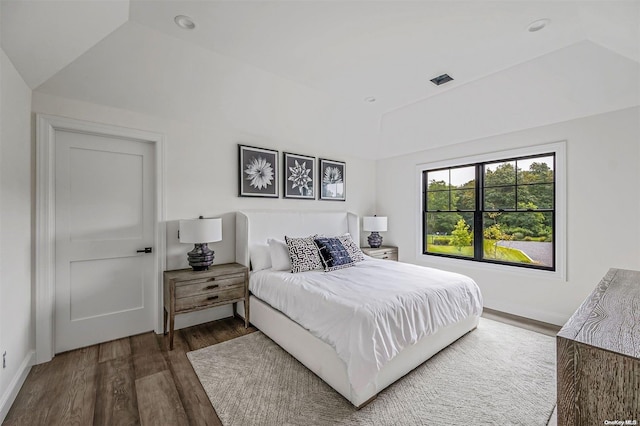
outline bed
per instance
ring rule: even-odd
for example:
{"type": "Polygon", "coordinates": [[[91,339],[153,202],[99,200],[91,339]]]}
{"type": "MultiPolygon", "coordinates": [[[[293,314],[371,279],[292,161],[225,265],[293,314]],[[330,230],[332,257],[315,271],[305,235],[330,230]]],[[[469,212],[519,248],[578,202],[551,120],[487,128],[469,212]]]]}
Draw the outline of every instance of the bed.
{"type": "MultiPolygon", "coordinates": [[[[477,326],[482,308],[480,291],[470,278],[442,271],[394,262],[368,258],[354,267],[330,272],[312,271],[295,274],[265,270],[251,272],[250,289],[261,296],[251,294],[249,307],[251,323],[317,375],[356,407],[363,407],[388,386],[477,326]],[[371,312],[362,313],[347,293],[335,286],[342,282],[358,287],[376,281],[379,288],[365,292],[367,306],[376,305],[382,308],[396,300],[389,299],[378,302],[374,299],[376,293],[382,296],[384,280],[404,280],[408,287],[404,294],[415,295],[418,288],[412,288],[412,279],[427,271],[437,286],[435,293],[441,304],[451,304],[454,313],[442,315],[437,305],[424,306],[419,302],[409,316],[447,317],[443,320],[432,321],[421,330],[413,330],[402,321],[400,327],[394,326],[378,314],[374,321],[382,321],[384,327],[371,327],[371,312]],[[348,332],[364,332],[365,339],[350,339],[342,335],[331,337],[322,327],[336,328],[336,323],[354,317],[348,332]],[[325,309],[332,313],[322,319],[322,307],[333,297],[338,303],[325,309]],[[463,293],[461,300],[448,301],[450,288],[453,293],[463,293]],[[459,282],[460,288],[456,288],[446,280],[459,282]],[[380,328],[391,334],[379,333],[380,328]],[[369,338],[374,331],[377,336],[369,338]]],[[[355,242],[360,242],[359,218],[350,212],[337,212],[246,211],[236,213],[236,262],[247,266],[251,265],[251,252],[255,253],[255,246],[263,244],[270,238],[282,239],[286,236],[307,236],[317,234],[332,236],[350,234],[355,242]]],[[[420,317],[413,322],[423,323],[420,317]]],[[[240,316],[245,314],[239,306],[240,316]]]]}

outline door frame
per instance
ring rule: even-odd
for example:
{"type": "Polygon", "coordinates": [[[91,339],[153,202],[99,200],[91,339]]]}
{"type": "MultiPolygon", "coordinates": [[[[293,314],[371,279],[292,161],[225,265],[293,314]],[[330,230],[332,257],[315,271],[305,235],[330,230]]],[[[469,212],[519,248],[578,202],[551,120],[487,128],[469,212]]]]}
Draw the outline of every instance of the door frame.
{"type": "Polygon", "coordinates": [[[162,329],[162,292],[160,288],[166,263],[166,241],[164,183],[164,135],[147,131],[126,128],[45,114],[36,114],[36,201],[35,224],[35,328],[36,364],[50,361],[55,355],[55,239],[55,131],[64,131],[84,133],[101,136],[124,138],[153,144],[155,149],[155,193],[154,254],[155,263],[153,309],[155,332],[160,333],[162,329]]]}

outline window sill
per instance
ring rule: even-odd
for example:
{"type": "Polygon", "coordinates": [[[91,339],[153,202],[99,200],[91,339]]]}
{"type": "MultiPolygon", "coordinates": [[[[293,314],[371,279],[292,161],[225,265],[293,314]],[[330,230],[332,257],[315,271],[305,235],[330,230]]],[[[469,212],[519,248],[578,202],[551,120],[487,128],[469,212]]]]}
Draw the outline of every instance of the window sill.
{"type": "Polygon", "coordinates": [[[440,256],[429,255],[418,253],[416,259],[421,265],[444,268],[462,268],[505,273],[513,275],[525,277],[536,278],[566,282],[566,271],[562,268],[557,268],[553,271],[490,263],[440,256]]]}

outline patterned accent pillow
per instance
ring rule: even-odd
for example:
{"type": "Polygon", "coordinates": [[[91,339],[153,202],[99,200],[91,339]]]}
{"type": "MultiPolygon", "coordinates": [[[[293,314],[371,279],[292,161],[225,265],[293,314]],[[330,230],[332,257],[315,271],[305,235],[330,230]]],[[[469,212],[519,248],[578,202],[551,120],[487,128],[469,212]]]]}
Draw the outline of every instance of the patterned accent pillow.
{"type": "Polygon", "coordinates": [[[333,238],[319,237],[314,239],[314,241],[319,250],[320,256],[325,268],[326,272],[344,268],[354,266],[355,262],[351,258],[349,254],[341,242],[339,238],[333,238]]]}
{"type": "Polygon", "coordinates": [[[348,233],[337,237],[340,241],[348,253],[353,262],[359,262],[365,259],[363,253],[359,247],[353,240],[350,234],[348,233]]]}
{"type": "Polygon", "coordinates": [[[318,249],[314,242],[314,237],[298,238],[294,238],[285,236],[285,240],[287,245],[291,262],[291,272],[296,273],[319,269],[323,268],[318,249]]]}

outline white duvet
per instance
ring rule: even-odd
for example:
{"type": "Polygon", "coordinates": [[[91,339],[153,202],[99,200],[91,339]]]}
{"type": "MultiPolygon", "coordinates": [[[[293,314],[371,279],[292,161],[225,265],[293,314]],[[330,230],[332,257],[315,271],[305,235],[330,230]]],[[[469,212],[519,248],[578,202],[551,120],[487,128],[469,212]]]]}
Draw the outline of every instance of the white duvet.
{"type": "Polygon", "coordinates": [[[314,271],[293,274],[286,271],[261,270],[251,274],[250,289],[252,293],[308,330],[315,336],[334,347],[339,357],[345,362],[350,382],[356,392],[364,388],[381,368],[404,348],[437,331],[441,328],[482,312],[482,296],[476,283],[467,276],[435,269],[397,262],[368,258],[352,267],[330,272],[314,271]]]}

